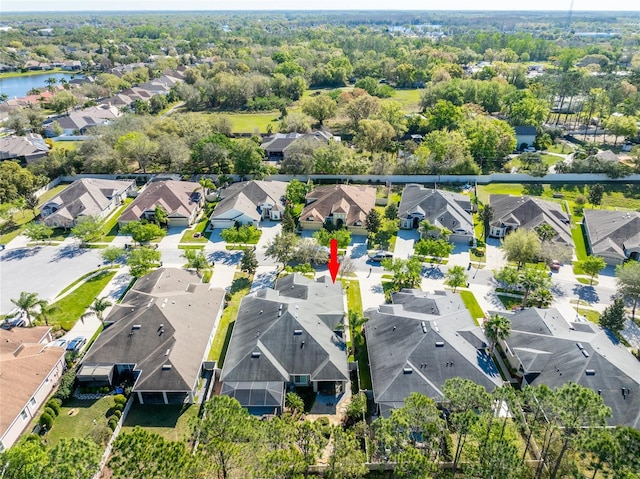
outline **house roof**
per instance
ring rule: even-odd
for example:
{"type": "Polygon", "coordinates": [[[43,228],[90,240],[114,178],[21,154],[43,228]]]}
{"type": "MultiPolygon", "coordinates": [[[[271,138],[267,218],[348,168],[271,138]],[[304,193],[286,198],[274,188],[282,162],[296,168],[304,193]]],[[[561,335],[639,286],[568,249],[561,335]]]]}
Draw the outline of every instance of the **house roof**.
{"type": "Polygon", "coordinates": [[[330,282],[326,276],[315,282],[299,274],[291,274],[277,281],[274,289],[268,288],[249,295],[242,300],[225,360],[221,379],[224,383],[271,382],[289,383],[291,375],[310,375],[311,381],[347,381],[349,377],[345,344],[333,331],[343,321],[344,309],[342,286],[330,282]]]}
{"type": "Polygon", "coordinates": [[[150,183],[126,209],[120,217],[120,221],[135,221],[140,219],[145,211],[152,210],[157,206],[162,206],[168,214],[169,217],[180,217],[189,218],[193,212],[198,206],[202,188],[198,183],[190,182],[167,180],[169,181],[158,181],[150,183]]]}
{"type": "Polygon", "coordinates": [[[551,240],[573,247],[573,242],[570,230],[570,219],[559,204],[528,196],[517,196],[502,194],[490,194],[489,203],[493,210],[492,226],[502,226],[506,224],[514,224],[521,228],[532,230],[543,224],[549,224],[557,234],[551,240]]]}
{"type": "Polygon", "coordinates": [[[28,159],[30,157],[37,157],[45,155],[49,150],[49,146],[46,144],[41,135],[31,133],[25,136],[12,136],[0,138],[0,160],[6,160],[20,158],[24,157],[28,159]]]}
{"type": "Polygon", "coordinates": [[[459,295],[449,292],[426,293],[419,290],[405,289],[392,295],[393,304],[386,304],[366,310],[364,314],[368,319],[365,328],[365,332],[375,400],[385,415],[391,409],[402,406],[406,397],[413,392],[419,392],[437,400],[442,398],[442,388],[446,380],[455,377],[467,378],[491,390],[501,385],[502,380],[492,358],[484,351],[488,343],[480,329],[475,324],[459,295]]]}
{"type": "Polygon", "coordinates": [[[406,219],[412,215],[421,215],[433,225],[446,228],[454,232],[462,230],[472,234],[474,229],[473,219],[471,215],[471,203],[468,196],[452,192],[427,188],[417,184],[409,184],[404,187],[399,208],[399,218],[406,219]]]}
{"type": "Polygon", "coordinates": [[[527,136],[531,135],[535,136],[537,132],[536,127],[532,126],[515,126],[514,129],[517,136],[527,136]]]}
{"type": "Polygon", "coordinates": [[[27,404],[36,391],[58,362],[64,358],[65,352],[64,348],[56,347],[47,347],[44,342],[51,328],[45,326],[29,328],[13,328],[9,330],[0,329],[0,392],[0,437],[2,437],[12,423],[27,404]]]}
{"type": "Polygon", "coordinates": [[[317,187],[306,196],[307,204],[301,213],[300,217],[303,221],[312,216],[315,221],[325,222],[326,218],[334,213],[346,213],[346,217],[345,226],[353,226],[359,222],[364,226],[367,214],[375,207],[375,188],[366,186],[356,185],[326,185],[317,187]]]}
{"type": "Polygon", "coordinates": [[[559,387],[570,381],[592,389],[599,392],[607,406],[612,409],[610,424],[640,427],[640,368],[637,361],[626,348],[615,340],[607,331],[587,322],[569,322],[554,308],[545,310],[534,308],[530,308],[517,312],[499,312],[511,321],[511,334],[505,341],[509,349],[520,361],[524,369],[524,375],[528,383],[533,385],[544,384],[552,388],[559,387]],[[630,388],[631,394],[623,396],[622,388],[630,388]]]}
{"type": "Polygon", "coordinates": [[[640,247],[640,213],[636,212],[615,211],[607,210],[584,210],[584,220],[589,238],[589,242],[593,255],[599,255],[616,256],[622,259],[626,258],[624,248],[628,249],[640,247]]]}
{"type": "Polygon", "coordinates": [[[103,104],[72,112],[68,116],[63,116],[57,119],[60,126],[64,129],[69,129],[80,130],[87,127],[103,124],[120,116],[121,114],[117,107],[107,104],[103,104]]]}
{"type": "MultiPolygon", "coordinates": [[[[134,388],[135,391],[191,391],[200,373],[202,359],[209,345],[209,339],[224,298],[225,291],[220,288],[209,288],[209,284],[203,284],[195,272],[174,268],[161,268],[139,279],[120,303],[115,306],[107,318],[107,322],[115,322],[101,333],[83,360],[83,365],[88,367],[89,372],[97,365],[131,364],[141,371],[134,388]]],[[[82,368],[77,375],[84,374],[82,368]]]]}
{"type": "Polygon", "coordinates": [[[326,144],[334,137],[331,134],[323,131],[315,131],[311,133],[299,133],[295,132],[291,133],[277,133],[270,137],[265,138],[265,140],[260,147],[269,153],[282,152],[282,153],[294,143],[299,140],[306,139],[313,141],[317,141],[319,146],[326,144]]]}
{"type": "Polygon", "coordinates": [[[227,218],[232,211],[237,216],[246,215],[257,221],[261,218],[258,208],[258,204],[268,203],[272,204],[275,210],[284,210],[283,198],[286,194],[287,183],[278,181],[261,181],[253,180],[251,181],[235,183],[220,191],[219,195],[222,199],[217,205],[211,217],[211,220],[222,217],[227,218]]]}
{"type": "Polygon", "coordinates": [[[56,205],[59,209],[54,213],[46,217],[44,221],[47,224],[71,224],[79,215],[90,216],[96,216],[101,214],[108,206],[114,196],[120,195],[128,189],[135,186],[135,180],[112,180],[85,178],[75,181],[56,196],[47,202],[41,209],[46,208],[47,205],[56,205]]]}

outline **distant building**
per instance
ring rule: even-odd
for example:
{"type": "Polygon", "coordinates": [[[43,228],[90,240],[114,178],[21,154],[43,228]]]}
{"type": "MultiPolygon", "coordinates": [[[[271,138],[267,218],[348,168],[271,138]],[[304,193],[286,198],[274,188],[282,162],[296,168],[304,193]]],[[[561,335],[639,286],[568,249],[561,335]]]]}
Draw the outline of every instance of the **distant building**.
{"type": "Polygon", "coordinates": [[[317,131],[310,133],[277,133],[270,137],[266,137],[260,147],[266,151],[267,160],[278,161],[287,157],[287,152],[289,148],[296,143],[302,141],[308,141],[316,147],[327,145],[330,140],[340,141],[340,137],[335,137],[329,133],[322,131],[317,131]]]}
{"type": "Polygon", "coordinates": [[[585,209],[583,224],[589,249],[592,255],[600,256],[610,265],[620,264],[628,259],[640,260],[640,213],[636,212],[585,209]]]}
{"type": "Polygon", "coordinates": [[[30,133],[25,136],[12,136],[0,138],[0,160],[18,160],[23,163],[27,164],[44,157],[48,155],[49,151],[49,147],[44,141],[41,135],[30,133]]]}
{"type": "Polygon", "coordinates": [[[533,146],[536,136],[536,127],[532,126],[515,126],[516,142],[517,148],[520,150],[529,147],[533,146]]]}

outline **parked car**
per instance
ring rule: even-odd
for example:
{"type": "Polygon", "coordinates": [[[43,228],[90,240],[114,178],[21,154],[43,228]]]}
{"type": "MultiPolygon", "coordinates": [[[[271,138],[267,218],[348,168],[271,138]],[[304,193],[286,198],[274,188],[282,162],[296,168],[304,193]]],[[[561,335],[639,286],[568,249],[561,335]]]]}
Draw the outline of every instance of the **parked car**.
{"type": "Polygon", "coordinates": [[[22,314],[18,314],[18,315],[6,318],[0,327],[4,329],[10,329],[14,327],[24,327],[26,324],[25,320],[22,318],[22,314]]]}
{"type": "Polygon", "coordinates": [[[67,346],[66,349],[67,351],[71,351],[75,352],[79,351],[86,342],[86,338],[82,336],[78,336],[70,341],[67,346]]]}
{"type": "Polygon", "coordinates": [[[378,251],[374,253],[369,255],[369,260],[372,262],[380,262],[385,259],[394,257],[392,253],[387,251],[378,251]]]}
{"type": "Polygon", "coordinates": [[[67,340],[65,339],[60,338],[60,339],[55,340],[50,343],[49,344],[50,347],[57,347],[66,348],[67,344],[67,340]]]}
{"type": "Polygon", "coordinates": [[[561,263],[557,260],[553,260],[550,266],[550,269],[554,271],[558,271],[561,267],[561,263]]]}

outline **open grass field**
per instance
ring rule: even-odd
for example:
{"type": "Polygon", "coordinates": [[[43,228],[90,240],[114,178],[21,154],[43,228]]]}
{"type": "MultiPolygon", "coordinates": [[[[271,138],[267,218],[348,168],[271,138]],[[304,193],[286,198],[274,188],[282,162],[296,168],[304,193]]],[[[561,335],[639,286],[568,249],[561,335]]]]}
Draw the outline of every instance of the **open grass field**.
{"type": "Polygon", "coordinates": [[[561,154],[568,154],[574,151],[573,147],[565,143],[560,143],[562,144],[556,144],[552,145],[549,149],[545,150],[547,152],[561,154]]]}
{"type": "Polygon", "coordinates": [[[236,272],[234,278],[230,291],[231,295],[231,299],[224,310],[213,341],[211,349],[208,358],[209,361],[218,361],[218,367],[222,367],[227,348],[230,341],[234,323],[236,319],[242,298],[249,293],[253,277],[243,272],[236,272]]]}
{"type": "Polygon", "coordinates": [[[85,438],[90,437],[92,432],[98,428],[108,428],[106,415],[108,410],[115,404],[111,396],[107,396],[97,400],[85,400],[71,399],[62,407],[59,415],[56,419],[51,430],[46,437],[48,444],[53,446],[59,442],[62,438],[85,438]]]}
{"type": "Polygon", "coordinates": [[[421,111],[420,103],[422,90],[418,89],[397,89],[394,94],[391,98],[391,100],[400,103],[406,113],[415,113],[421,111]]]}
{"type": "Polygon", "coordinates": [[[150,432],[158,434],[167,440],[172,441],[187,441],[191,434],[190,421],[196,417],[198,412],[198,405],[194,404],[176,405],[141,405],[136,402],[131,408],[123,425],[122,432],[131,432],[136,425],[150,432]]]}
{"type": "Polygon", "coordinates": [[[58,325],[68,332],[84,313],[106,286],[115,274],[115,271],[105,271],[90,279],[70,293],[54,303],[59,309],[49,317],[49,325],[53,326],[58,325]]]}
{"type": "Polygon", "coordinates": [[[247,133],[252,134],[257,132],[260,133],[266,133],[269,124],[271,124],[274,132],[278,130],[279,119],[280,115],[280,111],[272,111],[274,112],[246,113],[231,113],[223,112],[218,115],[229,119],[232,125],[232,132],[237,133],[247,133]]]}
{"type": "Polygon", "coordinates": [[[54,141],[53,144],[52,151],[65,150],[69,151],[73,151],[77,149],[81,144],[83,142],[77,141],[54,141]]]}

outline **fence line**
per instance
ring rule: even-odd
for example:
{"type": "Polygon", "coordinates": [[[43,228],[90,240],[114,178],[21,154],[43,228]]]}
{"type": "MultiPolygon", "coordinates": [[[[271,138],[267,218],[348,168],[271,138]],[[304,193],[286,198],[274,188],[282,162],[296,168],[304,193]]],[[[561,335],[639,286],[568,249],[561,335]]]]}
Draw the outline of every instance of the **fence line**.
{"type": "Polygon", "coordinates": [[[103,470],[106,465],[112,450],[113,444],[119,433],[131,407],[132,407],[134,400],[134,394],[131,394],[126,404],[122,414],[111,436],[101,459],[98,471],[94,474],[92,479],[99,479],[102,475],[103,470]]]}

